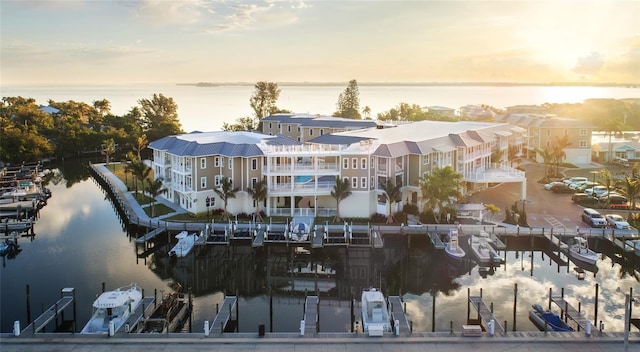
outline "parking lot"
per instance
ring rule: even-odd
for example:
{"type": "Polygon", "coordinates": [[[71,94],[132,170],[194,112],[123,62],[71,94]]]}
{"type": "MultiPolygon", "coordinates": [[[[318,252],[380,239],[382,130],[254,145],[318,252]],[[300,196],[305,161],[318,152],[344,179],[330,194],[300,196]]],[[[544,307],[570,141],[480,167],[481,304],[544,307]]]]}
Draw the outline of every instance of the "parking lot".
{"type": "MultiPolygon", "coordinates": [[[[574,203],[571,198],[572,194],[566,193],[554,193],[544,189],[544,184],[537,182],[544,176],[544,164],[526,163],[520,166],[525,170],[527,179],[527,193],[524,205],[529,225],[533,227],[562,227],[568,230],[578,228],[590,227],[581,220],[582,207],[574,203]]],[[[517,200],[521,209],[523,205],[521,199],[519,183],[506,183],[472,195],[469,200],[475,203],[494,204],[500,208],[501,212],[493,217],[492,221],[499,222],[503,221],[505,217],[505,209],[510,208],[517,200]]],[[[567,177],[578,176],[583,176],[593,179],[592,171],[599,171],[605,167],[598,165],[593,165],[593,167],[574,169],[566,169],[564,173],[567,177]]],[[[606,210],[599,211],[603,214],[618,214],[626,218],[629,210],[606,210]]],[[[606,167],[613,173],[625,171],[625,168],[614,168],[606,167]]],[[[599,176],[596,175],[596,182],[599,176]]]]}

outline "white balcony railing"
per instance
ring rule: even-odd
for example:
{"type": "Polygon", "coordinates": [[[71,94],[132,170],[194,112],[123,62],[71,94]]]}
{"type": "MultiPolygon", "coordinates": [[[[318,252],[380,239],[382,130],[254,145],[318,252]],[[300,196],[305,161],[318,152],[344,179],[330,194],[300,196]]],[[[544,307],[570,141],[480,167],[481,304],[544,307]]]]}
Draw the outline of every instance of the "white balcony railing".
{"type": "Polygon", "coordinates": [[[268,189],[268,193],[274,194],[272,193],[307,192],[311,192],[315,191],[320,192],[329,192],[334,189],[335,182],[318,182],[317,184],[314,182],[308,182],[306,183],[286,183],[272,184],[268,189]]]}
{"type": "Polygon", "coordinates": [[[521,181],[525,180],[525,172],[506,166],[501,166],[497,164],[492,164],[487,168],[479,168],[473,172],[467,172],[463,173],[464,181],[470,182],[483,183],[485,182],[490,183],[500,182],[517,181],[521,181]]]}
{"type": "Polygon", "coordinates": [[[271,172],[289,172],[296,173],[313,171],[326,172],[340,172],[339,164],[335,163],[319,163],[317,166],[312,163],[297,163],[295,164],[289,164],[271,165],[268,171],[271,172]]]}

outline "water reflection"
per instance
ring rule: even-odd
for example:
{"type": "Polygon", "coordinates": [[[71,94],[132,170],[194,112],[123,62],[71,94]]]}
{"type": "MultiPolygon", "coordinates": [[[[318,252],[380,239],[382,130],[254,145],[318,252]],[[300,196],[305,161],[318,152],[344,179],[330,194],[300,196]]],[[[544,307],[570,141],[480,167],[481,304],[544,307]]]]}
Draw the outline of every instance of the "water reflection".
{"type": "MultiPolygon", "coordinates": [[[[154,290],[169,290],[176,282],[194,293],[193,331],[201,330],[205,320],[212,320],[225,295],[239,295],[239,331],[255,332],[259,323],[266,322],[268,331],[297,332],[303,315],[305,294],[320,295],[320,331],[349,331],[351,327],[351,301],[359,299],[362,288],[380,287],[386,295],[402,295],[415,331],[448,331],[451,325],[458,330],[475,311],[468,312],[467,295],[482,295],[487,304],[493,304],[495,314],[512,331],[514,322],[518,331],[536,330],[528,318],[529,307],[536,303],[546,307],[550,288],[557,293],[562,287],[569,302],[580,307],[589,319],[595,319],[595,285],[599,284],[598,317],[609,331],[623,331],[624,293],[639,291],[640,259],[628,253],[623,253],[605,239],[590,239],[590,247],[602,255],[597,265],[589,267],[571,262],[563,253],[554,253],[543,238],[504,239],[508,249],[500,253],[505,263],[498,266],[479,266],[471,255],[461,261],[454,261],[432,246],[425,236],[386,236],[384,249],[334,247],[317,249],[272,244],[255,249],[248,243],[205,247],[173,262],[167,254],[173,235],[161,236],[153,249],[148,250],[135,244],[134,238],[145,230],[132,228],[125,232],[114,208],[97,184],[87,177],[85,167],[68,165],[64,170],[64,177],[54,178],[50,185],[53,195],[37,221],[34,239],[19,239],[23,251],[12,259],[3,256],[0,306],[3,332],[11,331],[15,319],[26,325],[25,285],[31,285],[31,318],[58,299],[61,287],[76,287],[79,326],[89,319],[92,302],[104,281],[110,289],[136,281],[150,296],[154,290]],[[575,266],[586,272],[582,280],[578,277],[575,266]]],[[[356,304],[354,315],[359,318],[359,308],[356,304]]]]}

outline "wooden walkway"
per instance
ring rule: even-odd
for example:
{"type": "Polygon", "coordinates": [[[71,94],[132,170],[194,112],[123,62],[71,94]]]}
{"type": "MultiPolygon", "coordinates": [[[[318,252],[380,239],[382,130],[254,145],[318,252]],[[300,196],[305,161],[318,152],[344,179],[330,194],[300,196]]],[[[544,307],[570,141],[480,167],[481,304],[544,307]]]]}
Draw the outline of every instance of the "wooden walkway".
{"type": "Polygon", "coordinates": [[[582,313],[577,310],[566,301],[562,295],[557,296],[551,295],[550,297],[550,301],[556,304],[563,311],[566,318],[573,320],[582,330],[586,330],[586,327],[588,319],[582,315],[582,313]]]}
{"type": "Polygon", "coordinates": [[[150,240],[163,233],[166,231],[166,228],[158,228],[151,231],[144,235],[137,238],[136,241],[137,244],[141,244],[145,243],[150,240]]]}
{"type": "Polygon", "coordinates": [[[264,244],[264,239],[266,231],[262,228],[256,231],[256,235],[252,242],[252,247],[262,247],[264,244]]]}
{"type": "Polygon", "coordinates": [[[155,297],[143,297],[141,304],[130,314],[126,322],[120,327],[116,333],[128,333],[136,330],[135,328],[141,319],[143,319],[145,313],[151,309],[153,309],[153,305],[155,301],[155,297]]]}
{"type": "Polygon", "coordinates": [[[437,232],[429,232],[427,233],[430,238],[432,243],[436,249],[443,249],[446,247],[445,246],[437,232]]]}
{"type": "Polygon", "coordinates": [[[210,328],[210,333],[217,333],[222,334],[225,328],[231,319],[234,313],[237,302],[237,297],[233,296],[226,296],[221,306],[214,319],[210,328]]]}
{"type": "Polygon", "coordinates": [[[492,319],[494,323],[494,327],[496,334],[497,332],[506,333],[504,328],[486,305],[483,300],[481,296],[470,296],[469,301],[476,310],[487,328],[489,323],[492,319]]]}
{"type": "Polygon", "coordinates": [[[21,333],[34,334],[39,332],[55,319],[57,321],[58,316],[68,307],[74,302],[75,296],[75,288],[63,288],[61,292],[61,298],[53,305],[34,320],[33,322],[23,329],[21,333]]]}
{"type": "Polygon", "coordinates": [[[399,334],[411,334],[411,328],[407,317],[405,313],[403,304],[402,300],[400,296],[388,296],[389,310],[395,325],[395,321],[398,320],[399,326],[399,334]]]}
{"type": "Polygon", "coordinates": [[[324,228],[321,226],[317,226],[315,231],[312,232],[311,244],[312,248],[319,248],[323,247],[323,234],[324,228]]]}
{"type": "Polygon", "coordinates": [[[371,230],[371,233],[373,248],[379,249],[380,248],[384,248],[384,242],[383,242],[381,234],[375,231],[371,230]]]}
{"type": "Polygon", "coordinates": [[[319,300],[318,296],[307,296],[305,301],[304,322],[305,322],[304,333],[305,336],[315,336],[317,332],[318,314],[318,310],[319,300]]]}

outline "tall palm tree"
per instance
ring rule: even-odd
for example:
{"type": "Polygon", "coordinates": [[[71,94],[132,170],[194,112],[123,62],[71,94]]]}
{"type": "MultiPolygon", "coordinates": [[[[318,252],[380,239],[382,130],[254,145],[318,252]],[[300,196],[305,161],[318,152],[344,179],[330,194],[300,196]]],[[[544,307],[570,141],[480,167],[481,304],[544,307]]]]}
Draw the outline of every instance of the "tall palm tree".
{"type": "Polygon", "coordinates": [[[262,221],[260,206],[262,202],[266,199],[267,195],[267,185],[265,180],[260,180],[255,184],[254,188],[248,188],[248,192],[252,197],[256,203],[256,221],[262,221]]]}
{"type": "Polygon", "coordinates": [[[600,176],[603,181],[605,187],[606,186],[608,191],[607,194],[607,200],[609,200],[610,191],[614,182],[614,180],[613,176],[610,171],[606,169],[602,169],[601,171],[600,169],[600,176]]]}
{"type": "Polygon", "coordinates": [[[609,118],[602,123],[604,124],[600,127],[605,131],[605,136],[609,136],[608,150],[606,162],[611,162],[613,156],[612,143],[612,137],[614,134],[617,135],[621,132],[622,124],[621,120],[618,118],[609,118]]]}
{"type": "Polygon", "coordinates": [[[362,113],[365,119],[366,119],[370,118],[371,112],[371,108],[369,106],[365,106],[362,111],[362,113]]]}
{"type": "Polygon", "coordinates": [[[561,137],[556,137],[554,142],[551,147],[552,158],[555,165],[555,176],[559,175],[559,166],[563,161],[566,155],[565,150],[570,144],[568,135],[565,135],[561,137]]]}
{"type": "Polygon", "coordinates": [[[387,223],[391,223],[395,221],[395,217],[392,213],[392,204],[396,203],[397,201],[401,200],[401,184],[395,185],[391,179],[387,179],[387,181],[383,185],[383,194],[386,200],[388,205],[387,209],[388,209],[387,223]]]}
{"type": "Polygon", "coordinates": [[[636,198],[640,192],[640,180],[627,176],[617,183],[620,188],[619,192],[628,199],[630,203],[628,217],[628,221],[632,222],[632,210],[635,209],[636,203],[636,198]]]}
{"type": "Polygon", "coordinates": [[[436,168],[429,174],[423,175],[419,180],[422,196],[425,201],[425,205],[433,209],[437,221],[439,221],[440,212],[444,205],[450,204],[453,199],[462,199],[462,193],[458,190],[462,181],[462,174],[455,172],[449,165],[443,168],[436,168]]]}
{"type": "Polygon", "coordinates": [[[115,142],[113,138],[110,138],[103,141],[104,147],[104,148],[101,153],[106,156],[106,165],[108,169],[110,163],[110,159],[113,154],[115,154],[115,142]]]}
{"type": "Polygon", "coordinates": [[[551,148],[548,146],[541,150],[536,148],[536,152],[543,158],[543,163],[545,166],[545,177],[551,176],[550,175],[550,164],[552,163],[553,159],[553,154],[551,148]]]}
{"type": "Polygon", "coordinates": [[[227,211],[228,200],[236,198],[236,194],[239,190],[239,187],[233,188],[231,179],[225,176],[221,180],[220,187],[214,190],[217,195],[223,200],[224,204],[224,212],[222,218],[223,221],[229,219],[229,215],[227,211]]]}
{"type": "Polygon", "coordinates": [[[134,151],[136,151],[137,155],[137,160],[141,160],[141,151],[145,149],[149,143],[148,142],[146,134],[142,135],[136,139],[136,143],[133,147],[134,151]]]}
{"type": "Polygon", "coordinates": [[[143,186],[145,181],[149,176],[151,172],[151,168],[149,168],[141,161],[135,161],[131,163],[131,171],[133,176],[135,180],[135,192],[137,196],[138,190],[138,182],[142,182],[143,186]]]}
{"type": "Polygon", "coordinates": [[[167,192],[167,188],[164,187],[163,178],[161,177],[152,181],[148,179],[147,185],[145,189],[152,199],[151,208],[151,218],[155,217],[155,209],[156,197],[163,193],[167,192]]]}
{"type": "Polygon", "coordinates": [[[331,196],[335,198],[337,203],[335,221],[341,221],[340,212],[340,202],[352,194],[351,190],[351,186],[348,179],[341,179],[340,176],[336,176],[334,188],[331,192],[331,196]]]}

